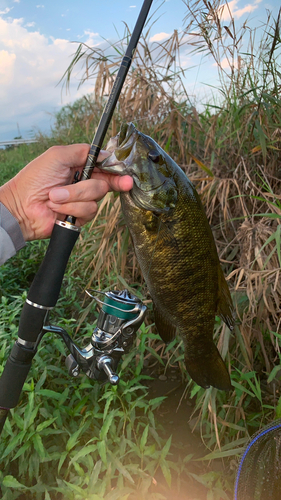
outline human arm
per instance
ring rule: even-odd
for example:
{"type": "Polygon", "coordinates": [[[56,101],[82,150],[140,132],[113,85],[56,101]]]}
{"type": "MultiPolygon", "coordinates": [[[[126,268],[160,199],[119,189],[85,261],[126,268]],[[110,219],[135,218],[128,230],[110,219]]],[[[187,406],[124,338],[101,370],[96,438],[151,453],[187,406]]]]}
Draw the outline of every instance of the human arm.
{"type": "Polygon", "coordinates": [[[20,227],[17,221],[2,203],[0,203],[0,265],[1,265],[12,256],[25,245],[25,241],[22,234],[20,227]]]}

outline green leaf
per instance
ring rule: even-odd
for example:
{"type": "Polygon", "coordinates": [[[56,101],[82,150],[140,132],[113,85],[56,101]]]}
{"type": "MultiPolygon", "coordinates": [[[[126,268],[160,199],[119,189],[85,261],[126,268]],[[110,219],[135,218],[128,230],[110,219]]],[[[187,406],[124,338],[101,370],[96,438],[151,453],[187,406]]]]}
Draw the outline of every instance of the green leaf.
{"type": "Polygon", "coordinates": [[[58,466],[58,472],[60,472],[60,470],[65,460],[68,455],[68,452],[66,451],[61,454],[58,466]]]}
{"type": "Polygon", "coordinates": [[[107,465],[107,451],[105,441],[100,441],[97,443],[97,447],[101,458],[103,463],[106,465],[107,465]]]}
{"type": "Polygon", "coordinates": [[[34,447],[38,454],[40,458],[45,458],[47,455],[47,453],[43,445],[42,439],[41,438],[39,434],[35,434],[32,439],[34,446],[34,447]]]}
{"type": "Polygon", "coordinates": [[[231,381],[232,385],[240,391],[241,391],[241,393],[245,392],[246,393],[252,397],[255,397],[255,394],[246,388],[242,385],[233,380],[231,381]]]}
{"type": "Polygon", "coordinates": [[[115,411],[113,411],[108,415],[107,415],[106,419],[101,429],[100,434],[100,439],[103,440],[106,438],[108,432],[113,420],[115,416],[115,411]]]}
{"type": "Polygon", "coordinates": [[[143,452],[147,441],[148,434],[149,428],[149,424],[147,424],[143,432],[140,442],[140,448],[141,452],[143,452]]]}
{"type": "Polygon", "coordinates": [[[78,428],[78,430],[71,435],[67,443],[66,444],[66,450],[69,452],[79,441],[78,437],[84,429],[84,425],[83,427],[78,428]]]}
{"type": "Polygon", "coordinates": [[[127,469],[123,465],[119,459],[112,454],[114,453],[110,453],[112,460],[116,466],[116,467],[121,474],[127,479],[132,483],[130,484],[135,484],[133,479],[127,469]]]}
{"type": "Polygon", "coordinates": [[[160,464],[161,469],[165,479],[169,487],[171,487],[171,473],[170,469],[166,463],[165,461],[161,461],[160,464]]]}
{"type": "Polygon", "coordinates": [[[3,486],[11,488],[26,488],[25,485],[21,484],[18,480],[11,475],[7,475],[3,480],[3,486]]]}
{"type": "Polygon", "coordinates": [[[47,369],[46,366],[42,374],[35,387],[35,392],[38,392],[40,390],[44,383],[46,379],[47,373],[47,369]]]}
{"type": "Polygon", "coordinates": [[[108,411],[114,397],[114,395],[111,391],[111,393],[107,398],[107,399],[104,410],[103,415],[103,420],[105,420],[108,413],[108,411]]]}
{"type": "Polygon", "coordinates": [[[85,471],[84,470],[79,464],[80,463],[74,462],[73,465],[75,470],[80,477],[84,476],[85,471]]]}
{"type": "Polygon", "coordinates": [[[31,443],[30,441],[27,441],[24,445],[20,447],[20,448],[16,454],[13,458],[12,460],[16,460],[19,456],[20,457],[29,447],[30,449],[31,443]]]}
{"type": "Polygon", "coordinates": [[[268,378],[267,383],[270,383],[271,382],[276,378],[277,374],[281,369],[281,365],[276,365],[272,370],[268,378]]]}
{"type": "Polygon", "coordinates": [[[260,143],[261,148],[263,156],[263,161],[266,162],[267,147],[266,146],[266,137],[262,128],[258,120],[255,121],[255,126],[258,132],[260,143]]]}
{"type": "Polygon", "coordinates": [[[208,460],[227,457],[241,454],[242,451],[243,453],[244,447],[248,442],[249,441],[248,437],[244,437],[236,440],[229,443],[228,443],[221,448],[221,450],[214,450],[216,451],[210,453],[199,459],[195,459],[195,461],[208,460]]]}
{"type": "Polygon", "coordinates": [[[71,464],[72,463],[79,460],[79,459],[84,457],[95,452],[97,449],[97,445],[95,444],[91,445],[89,445],[84,447],[79,450],[71,460],[71,464]]]}
{"type": "Polygon", "coordinates": [[[149,401],[150,406],[153,411],[161,405],[163,401],[164,401],[168,398],[165,396],[161,396],[154,398],[149,401]]]}
{"type": "MultiPolygon", "coordinates": [[[[24,420],[24,428],[25,430],[29,428],[33,423],[37,415],[39,408],[37,407],[35,408],[34,408],[32,412],[28,412],[27,416],[24,420]]],[[[33,392],[32,394],[34,394],[33,392]]]]}
{"type": "MultiPolygon", "coordinates": [[[[222,451],[218,450],[207,455],[203,458],[199,459],[202,460],[208,460],[219,459],[232,456],[240,455],[244,450],[245,449],[244,446],[243,447],[237,448],[235,448],[231,450],[222,451]]],[[[245,439],[244,441],[245,445],[247,441],[248,443],[248,439],[245,439]]]]}
{"type": "Polygon", "coordinates": [[[24,419],[20,417],[20,416],[16,411],[13,416],[14,420],[16,423],[19,429],[22,430],[24,429],[24,419]]]}
{"type": "Polygon", "coordinates": [[[194,385],[191,392],[190,397],[191,400],[202,388],[199,385],[195,384],[194,385]]]}
{"type": "Polygon", "coordinates": [[[277,418],[281,418],[281,397],[280,395],[276,408],[276,416],[277,418]]]}
{"type": "Polygon", "coordinates": [[[79,494],[82,497],[80,498],[85,498],[85,489],[81,488],[78,486],[72,483],[68,482],[64,480],[64,483],[68,486],[69,490],[79,494]]]}
{"type": "Polygon", "coordinates": [[[95,465],[90,477],[88,487],[89,492],[95,492],[92,490],[96,489],[96,485],[97,481],[98,480],[102,465],[102,461],[100,460],[98,460],[95,465]]]}
{"type": "Polygon", "coordinates": [[[51,500],[51,498],[47,490],[45,490],[45,499],[43,500],[51,500]]]}
{"type": "Polygon", "coordinates": [[[43,422],[37,426],[37,432],[40,433],[40,431],[41,431],[46,428],[50,426],[56,419],[57,421],[57,417],[53,418],[47,420],[43,422]]]}
{"type": "Polygon", "coordinates": [[[61,393],[59,393],[49,389],[40,389],[37,394],[39,394],[42,396],[43,396],[52,400],[53,399],[59,401],[61,401],[63,398],[63,394],[61,393]]]}
{"type": "Polygon", "coordinates": [[[14,437],[9,443],[4,452],[1,458],[2,459],[9,455],[16,447],[20,445],[21,441],[21,440],[26,433],[24,431],[14,436],[14,437]]]}
{"type": "Polygon", "coordinates": [[[161,458],[162,460],[165,459],[170,449],[171,444],[172,436],[170,436],[164,447],[161,452],[161,458]]]}

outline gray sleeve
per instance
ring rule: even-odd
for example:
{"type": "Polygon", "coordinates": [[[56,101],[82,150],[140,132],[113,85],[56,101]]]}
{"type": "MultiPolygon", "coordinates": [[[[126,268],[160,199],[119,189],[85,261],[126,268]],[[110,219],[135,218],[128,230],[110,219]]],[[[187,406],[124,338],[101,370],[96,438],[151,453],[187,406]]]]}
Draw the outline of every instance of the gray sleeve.
{"type": "Polygon", "coordinates": [[[0,203],[0,265],[1,265],[12,256],[25,245],[25,241],[22,234],[20,227],[17,221],[3,204],[0,203]]]}

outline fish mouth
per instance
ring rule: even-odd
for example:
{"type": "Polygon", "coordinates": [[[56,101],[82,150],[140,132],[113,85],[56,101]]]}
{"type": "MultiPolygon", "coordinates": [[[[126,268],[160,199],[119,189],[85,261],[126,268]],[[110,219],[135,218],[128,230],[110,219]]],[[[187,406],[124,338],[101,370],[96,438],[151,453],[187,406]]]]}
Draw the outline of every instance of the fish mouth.
{"type": "Polygon", "coordinates": [[[130,136],[132,132],[135,128],[133,124],[131,123],[129,124],[125,123],[121,125],[121,127],[119,135],[119,141],[118,147],[120,144],[120,148],[121,147],[128,137],[127,136],[128,131],[130,136]]]}
{"type": "Polygon", "coordinates": [[[159,171],[148,157],[149,150],[157,147],[153,140],[137,130],[133,123],[123,123],[118,134],[119,135],[109,140],[106,150],[112,153],[98,166],[104,171],[115,174],[124,175],[130,175],[134,182],[133,187],[128,194],[137,207],[147,210],[152,210],[159,214],[168,211],[169,207],[165,205],[163,198],[163,191],[169,190],[171,181],[163,172],[159,171]]]}
{"type": "Polygon", "coordinates": [[[111,138],[107,145],[106,150],[112,154],[104,160],[98,166],[103,170],[112,173],[122,175],[128,174],[128,165],[126,165],[126,160],[129,156],[137,139],[138,131],[132,123],[125,123],[121,125],[120,131],[115,137],[111,138]]]}

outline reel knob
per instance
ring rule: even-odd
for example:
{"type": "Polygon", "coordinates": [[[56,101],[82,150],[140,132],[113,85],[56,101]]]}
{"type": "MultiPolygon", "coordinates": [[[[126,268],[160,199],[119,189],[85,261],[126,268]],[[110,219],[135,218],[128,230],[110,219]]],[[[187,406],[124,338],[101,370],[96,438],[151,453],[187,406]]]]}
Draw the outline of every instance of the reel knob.
{"type": "Polygon", "coordinates": [[[119,382],[119,376],[112,370],[111,366],[112,362],[112,358],[106,355],[103,355],[97,359],[97,366],[99,370],[103,370],[107,376],[109,382],[113,385],[117,385],[119,382]]]}

